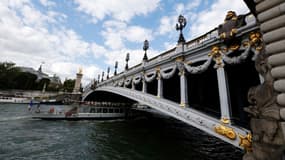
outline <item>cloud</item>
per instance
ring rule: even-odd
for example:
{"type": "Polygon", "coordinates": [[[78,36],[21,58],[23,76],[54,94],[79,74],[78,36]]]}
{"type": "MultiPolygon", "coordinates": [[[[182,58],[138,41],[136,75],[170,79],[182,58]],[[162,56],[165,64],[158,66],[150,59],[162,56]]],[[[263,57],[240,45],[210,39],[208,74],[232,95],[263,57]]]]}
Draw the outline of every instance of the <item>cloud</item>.
{"type": "Polygon", "coordinates": [[[50,7],[56,6],[56,3],[54,1],[46,0],[40,0],[40,2],[43,6],[50,7]]]}
{"type": "MultiPolygon", "coordinates": [[[[12,61],[21,66],[29,66],[37,69],[42,62],[46,62],[43,66],[43,71],[52,75],[57,74],[63,79],[66,77],[71,78],[75,78],[75,74],[80,66],[81,67],[86,68],[87,73],[95,72],[101,70],[97,67],[91,66],[78,61],[76,59],[89,55],[96,44],[94,43],[91,44],[83,40],[81,36],[76,33],[75,31],[61,26],[61,20],[57,18],[59,14],[64,18],[64,14],[53,11],[43,12],[36,9],[30,1],[7,1],[0,1],[0,47],[2,60],[7,61],[12,61]],[[55,24],[51,30],[49,30],[50,24],[55,24]]],[[[92,77],[96,73],[84,76],[84,82],[92,77]]]]}
{"type": "Polygon", "coordinates": [[[111,21],[107,21],[103,24],[104,28],[102,32],[102,36],[104,37],[105,41],[105,45],[112,50],[119,50],[125,48],[126,48],[125,43],[125,41],[130,42],[138,43],[142,43],[145,39],[151,40],[153,39],[153,35],[152,30],[139,26],[131,25],[133,26],[128,26],[125,22],[112,20],[111,21]]]}
{"type": "Polygon", "coordinates": [[[93,17],[93,22],[97,22],[98,20],[102,20],[107,16],[109,16],[116,20],[125,21],[129,21],[135,16],[142,15],[146,15],[151,12],[155,10],[159,5],[159,0],[107,0],[74,0],[77,5],[78,3],[78,10],[87,14],[93,17]]]}
{"type": "Polygon", "coordinates": [[[209,8],[195,14],[195,18],[192,21],[190,28],[190,37],[194,38],[211,30],[218,26],[219,24],[223,23],[225,15],[226,15],[227,11],[231,10],[236,11],[237,14],[244,14],[250,11],[248,10],[247,6],[243,3],[245,2],[237,0],[226,1],[222,0],[218,0],[209,7],[209,8]]]}

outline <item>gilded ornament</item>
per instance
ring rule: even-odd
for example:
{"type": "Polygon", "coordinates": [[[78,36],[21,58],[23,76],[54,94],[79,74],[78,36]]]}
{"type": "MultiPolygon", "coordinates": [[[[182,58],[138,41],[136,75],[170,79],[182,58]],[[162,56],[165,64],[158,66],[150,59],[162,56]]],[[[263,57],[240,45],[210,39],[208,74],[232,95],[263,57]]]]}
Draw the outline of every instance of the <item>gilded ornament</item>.
{"type": "Polygon", "coordinates": [[[183,62],[184,61],[184,57],[181,56],[176,58],[176,62],[183,62]]]}
{"type": "Polygon", "coordinates": [[[214,61],[215,60],[217,68],[218,67],[223,67],[224,65],[222,58],[222,52],[219,46],[213,46],[211,51],[208,55],[208,56],[213,57],[214,61]]]}
{"type": "Polygon", "coordinates": [[[236,134],[234,130],[232,128],[224,126],[225,125],[216,125],[214,129],[216,133],[220,134],[232,140],[235,140],[236,138],[236,134]]]}
{"type": "Polygon", "coordinates": [[[235,36],[236,32],[237,34],[237,29],[236,28],[232,28],[230,32],[230,36],[233,36],[231,37],[235,36]]]}
{"type": "Polygon", "coordinates": [[[250,133],[244,136],[240,134],[238,135],[240,139],[239,146],[243,147],[247,152],[251,152],[252,150],[252,136],[250,133]]]}
{"type": "Polygon", "coordinates": [[[83,72],[83,71],[81,67],[79,68],[79,72],[77,73],[82,74],[83,72]]]}
{"type": "Polygon", "coordinates": [[[160,72],[160,67],[156,67],[156,72],[160,72]]]}
{"type": "Polygon", "coordinates": [[[223,119],[222,117],[220,121],[225,124],[229,124],[230,123],[230,119],[228,118],[223,117],[223,119]]]}
{"type": "Polygon", "coordinates": [[[250,33],[249,37],[250,45],[252,46],[258,51],[262,50],[263,46],[263,45],[262,41],[263,42],[261,33],[257,32],[253,32],[251,33],[250,33]]]}
{"type": "Polygon", "coordinates": [[[226,37],[226,33],[224,32],[219,35],[219,36],[221,39],[225,39],[226,37]]]}
{"type": "Polygon", "coordinates": [[[232,51],[238,50],[240,46],[237,44],[233,44],[228,48],[232,51]]]}
{"type": "Polygon", "coordinates": [[[194,63],[191,61],[189,61],[185,64],[190,65],[194,63]]]}
{"type": "Polygon", "coordinates": [[[181,102],[179,106],[183,108],[187,107],[186,106],[186,104],[181,102]]]}

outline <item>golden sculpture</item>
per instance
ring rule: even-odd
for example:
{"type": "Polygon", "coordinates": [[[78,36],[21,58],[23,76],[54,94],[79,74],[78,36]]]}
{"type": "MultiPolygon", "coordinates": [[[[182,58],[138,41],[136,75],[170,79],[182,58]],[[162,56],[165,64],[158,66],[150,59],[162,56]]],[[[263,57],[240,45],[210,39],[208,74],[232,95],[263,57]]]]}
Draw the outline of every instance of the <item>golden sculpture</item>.
{"type": "Polygon", "coordinates": [[[247,152],[251,152],[252,150],[252,136],[250,133],[244,136],[239,134],[238,137],[239,135],[240,140],[239,145],[244,148],[247,152]]]}
{"type": "Polygon", "coordinates": [[[83,71],[81,67],[80,67],[78,72],[79,74],[83,74],[83,71]]]}
{"type": "Polygon", "coordinates": [[[225,125],[216,125],[214,129],[216,133],[218,133],[232,140],[235,140],[236,138],[236,134],[234,130],[232,128],[224,126],[225,125]]]}
{"type": "Polygon", "coordinates": [[[222,58],[222,52],[219,46],[213,46],[210,53],[209,52],[208,56],[213,57],[214,61],[215,60],[217,67],[223,67],[224,65],[222,58]]]}

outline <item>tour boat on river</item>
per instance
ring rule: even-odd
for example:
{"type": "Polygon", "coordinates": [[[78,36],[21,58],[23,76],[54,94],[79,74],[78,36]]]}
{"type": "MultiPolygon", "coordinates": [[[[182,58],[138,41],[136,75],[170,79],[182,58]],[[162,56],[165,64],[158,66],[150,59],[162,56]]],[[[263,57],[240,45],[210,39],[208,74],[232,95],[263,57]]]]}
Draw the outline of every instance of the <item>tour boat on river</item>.
{"type": "Polygon", "coordinates": [[[23,104],[27,104],[34,103],[32,104],[38,103],[40,102],[36,101],[29,97],[26,97],[14,95],[0,95],[0,103],[12,103],[23,104]]]}
{"type": "Polygon", "coordinates": [[[40,109],[38,105],[36,109],[32,114],[32,118],[36,119],[49,120],[99,120],[114,119],[118,119],[126,117],[127,110],[126,108],[110,107],[104,107],[84,106],[78,106],[72,107],[66,111],[52,107],[46,112],[44,112],[40,111],[40,109]]]}

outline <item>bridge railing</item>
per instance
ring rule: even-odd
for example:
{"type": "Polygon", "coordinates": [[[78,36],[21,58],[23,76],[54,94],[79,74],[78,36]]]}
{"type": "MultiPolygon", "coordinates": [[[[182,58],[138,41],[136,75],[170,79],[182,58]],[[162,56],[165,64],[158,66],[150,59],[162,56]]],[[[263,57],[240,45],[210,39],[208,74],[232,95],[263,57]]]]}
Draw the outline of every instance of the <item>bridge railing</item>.
{"type": "MultiPolygon", "coordinates": [[[[174,57],[178,54],[181,54],[175,50],[177,50],[177,47],[176,47],[173,48],[168,50],[150,59],[145,63],[140,63],[126,70],[119,73],[115,76],[110,77],[110,78],[98,83],[97,86],[98,87],[102,86],[119,81],[126,78],[127,77],[132,75],[139,74],[148,70],[154,69],[158,64],[167,63],[170,61],[173,61],[174,57]]],[[[208,32],[196,38],[185,43],[184,50],[184,54],[188,55],[192,50],[196,50],[204,46],[210,45],[214,45],[220,42],[217,28],[214,28],[208,32]]],[[[240,28],[238,28],[238,35],[236,36],[240,36],[253,30],[256,30],[256,21],[253,15],[249,14],[246,14],[246,19],[245,17],[246,25],[240,28]]],[[[89,88],[92,85],[88,85],[89,88]]]]}

